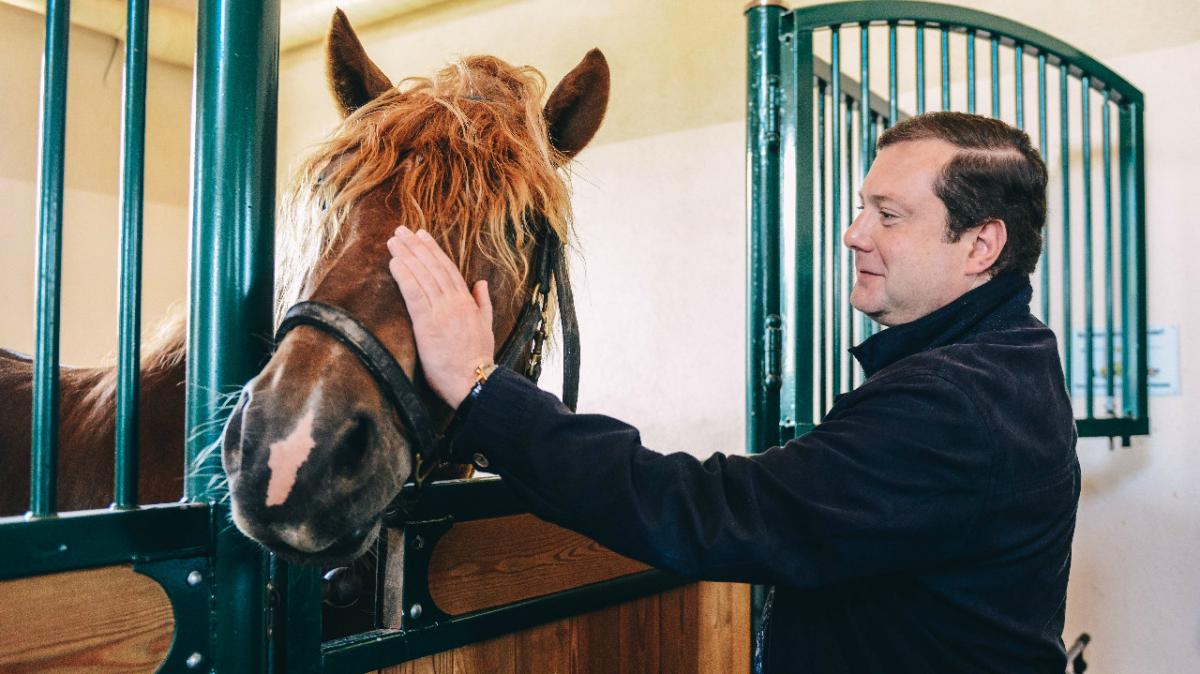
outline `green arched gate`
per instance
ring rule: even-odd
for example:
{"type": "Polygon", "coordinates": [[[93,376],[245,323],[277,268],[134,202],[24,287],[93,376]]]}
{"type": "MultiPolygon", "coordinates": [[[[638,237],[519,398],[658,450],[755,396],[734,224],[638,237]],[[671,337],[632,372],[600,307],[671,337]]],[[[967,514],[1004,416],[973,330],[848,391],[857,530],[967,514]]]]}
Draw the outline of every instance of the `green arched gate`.
{"type": "Polygon", "coordinates": [[[1053,37],[1001,17],[947,5],[922,2],[844,2],[788,10],[781,1],[756,0],[747,6],[748,38],[747,176],[748,182],[747,447],[754,453],[803,433],[817,423],[836,395],[852,388],[863,376],[845,350],[878,329],[868,318],[853,313],[848,300],[854,269],[840,236],[853,220],[853,200],[872,160],[876,136],[896,120],[927,111],[956,110],[992,115],[1025,130],[1038,145],[1051,175],[1045,250],[1034,278],[1034,312],[1057,333],[1081,436],[1129,437],[1148,433],[1144,219],[1143,96],[1138,89],[1087,55],[1053,37]]]}

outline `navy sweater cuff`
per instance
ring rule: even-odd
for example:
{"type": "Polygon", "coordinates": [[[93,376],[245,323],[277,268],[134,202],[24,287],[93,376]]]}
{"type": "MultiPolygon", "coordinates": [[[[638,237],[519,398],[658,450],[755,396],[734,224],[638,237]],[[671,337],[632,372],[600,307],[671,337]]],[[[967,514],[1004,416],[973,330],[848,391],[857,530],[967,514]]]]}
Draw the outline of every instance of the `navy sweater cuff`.
{"type": "Polygon", "coordinates": [[[529,412],[537,403],[537,395],[541,392],[533,383],[510,369],[501,367],[496,369],[482,387],[470,408],[458,436],[454,441],[453,460],[465,463],[473,463],[492,472],[497,471],[493,461],[501,460],[525,444],[530,426],[529,412]],[[476,455],[481,455],[485,458],[481,464],[476,455]]]}

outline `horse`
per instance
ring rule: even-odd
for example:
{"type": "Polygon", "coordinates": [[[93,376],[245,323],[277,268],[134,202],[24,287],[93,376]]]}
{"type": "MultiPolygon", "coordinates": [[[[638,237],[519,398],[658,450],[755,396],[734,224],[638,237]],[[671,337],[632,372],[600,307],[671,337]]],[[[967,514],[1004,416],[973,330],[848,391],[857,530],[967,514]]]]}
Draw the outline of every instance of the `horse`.
{"type": "MultiPolygon", "coordinates": [[[[185,321],[181,311],[172,311],[159,326],[156,334],[144,343],[140,366],[139,435],[139,465],[138,494],[140,504],[177,501],[182,495],[186,349],[185,321]]],[[[106,507],[112,502],[114,486],[112,478],[114,467],[116,372],[114,367],[82,368],[60,368],[59,464],[56,509],[65,511],[106,507]]],[[[30,483],[28,452],[17,451],[31,446],[32,362],[28,356],[0,348],[0,390],[5,393],[0,405],[0,483],[7,485],[0,493],[0,516],[20,514],[28,507],[30,483]]]]}
{"type": "MultiPolygon", "coordinates": [[[[546,79],[530,66],[515,67],[493,56],[466,56],[428,78],[409,78],[394,86],[369,57],[341,11],[335,13],[328,40],[327,76],[344,120],[302,164],[280,200],[280,310],[302,300],[338,307],[374,334],[415,385],[434,426],[445,427],[452,414],[421,381],[414,338],[403,299],[388,270],[387,239],[399,225],[425,229],[442,245],[468,280],[486,279],[492,295],[496,344],[503,344],[533,292],[530,272],[542,227],[569,242],[571,210],[566,172],[570,160],[591,141],[608,107],[609,71],[605,57],[595,48],[556,86],[543,107],[546,79]]],[[[234,524],[246,535],[290,562],[339,565],[362,555],[378,536],[382,516],[413,471],[411,432],[358,356],[329,333],[307,324],[287,331],[262,371],[245,385],[222,433],[221,447],[234,524]]]]}

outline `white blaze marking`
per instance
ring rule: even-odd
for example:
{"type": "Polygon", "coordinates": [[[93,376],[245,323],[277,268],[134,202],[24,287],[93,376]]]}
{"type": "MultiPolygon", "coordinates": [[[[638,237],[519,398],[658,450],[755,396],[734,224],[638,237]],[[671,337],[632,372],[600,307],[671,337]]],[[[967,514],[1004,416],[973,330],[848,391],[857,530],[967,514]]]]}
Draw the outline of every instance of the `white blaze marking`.
{"type": "Polygon", "coordinates": [[[313,437],[314,409],[310,409],[288,436],[270,445],[268,465],[271,472],[266,499],[266,506],[280,505],[284,503],[295,483],[298,471],[316,445],[313,437]]]}

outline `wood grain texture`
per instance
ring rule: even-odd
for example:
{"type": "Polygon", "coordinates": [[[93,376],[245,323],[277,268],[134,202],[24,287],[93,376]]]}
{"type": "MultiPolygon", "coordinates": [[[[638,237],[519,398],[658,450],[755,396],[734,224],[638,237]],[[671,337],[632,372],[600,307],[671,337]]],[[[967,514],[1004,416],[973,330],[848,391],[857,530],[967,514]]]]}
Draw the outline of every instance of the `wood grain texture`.
{"type": "Polygon", "coordinates": [[[699,583],[555,622],[381,670],[383,674],[748,674],[750,661],[749,616],[749,587],[741,584],[699,583]]]}
{"type": "Polygon", "coordinates": [[[451,616],[519,601],[646,570],[647,566],[612,552],[583,536],[543,521],[530,514],[457,523],[437,544],[430,561],[429,582],[431,595],[436,605],[451,616]]]}
{"type": "Polygon", "coordinates": [[[127,565],[0,582],[0,671],[10,674],[37,674],[153,672],[166,656],[173,636],[174,623],[171,605],[165,593],[155,581],[134,571],[127,565]]]}

